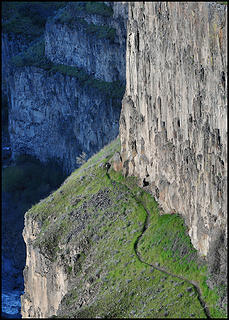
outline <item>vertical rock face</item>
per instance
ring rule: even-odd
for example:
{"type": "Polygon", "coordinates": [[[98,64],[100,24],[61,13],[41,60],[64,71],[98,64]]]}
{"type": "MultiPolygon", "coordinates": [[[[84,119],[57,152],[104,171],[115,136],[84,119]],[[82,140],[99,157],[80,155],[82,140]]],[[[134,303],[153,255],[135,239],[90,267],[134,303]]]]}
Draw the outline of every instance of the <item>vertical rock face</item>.
{"type": "Polygon", "coordinates": [[[12,67],[10,60],[13,55],[17,54],[28,47],[28,42],[25,37],[13,34],[9,36],[3,33],[2,36],[2,73],[1,72],[2,78],[1,86],[2,108],[2,146],[10,146],[10,140],[8,132],[8,113],[6,110],[8,102],[10,95],[10,87],[8,79],[10,74],[13,72],[12,67]]]}
{"type": "Polygon", "coordinates": [[[125,12],[117,13],[116,7],[120,7],[120,4],[113,4],[113,7],[116,9],[112,18],[94,14],[90,14],[86,11],[75,8],[74,4],[67,6],[71,13],[75,17],[70,26],[59,24],[59,15],[61,15],[61,11],[54,19],[46,24],[45,44],[46,55],[52,62],[56,63],[81,67],[96,78],[111,82],[119,80],[125,83],[125,56],[126,48],[125,44],[126,34],[127,5],[121,5],[125,12]],[[108,40],[101,37],[98,38],[90,32],[85,32],[86,26],[91,25],[93,24],[102,28],[106,26],[110,28],[115,28],[116,38],[114,42],[108,40]]]}
{"type": "Polygon", "coordinates": [[[123,101],[120,123],[121,153],[125,175],[135,175],[149,183],[149,187],[163,209],[167,213],[178,212],[184,216],[193,245],[203,255],[209,258],[211,271],[225,275],[226,218],[227,172],[227,140],[226,103],[227,81],[226,30],[227,26],[226,13],[226,6],[213,3],[187,3],[144,2],[130,4],[127,32],[126,77],[126,92],[123,101]]]}
{"type": "Polygon", "coordinates": [[[89,87],[83,89],[76,78],[57,73],[48,75],[47,71],[34,67],[26,67],[21,70],[14,72],[14,90],[11,91],[11,100],[10,123],[9,127],[10,131],[12,149],[14,154],[27,153],[37,156],[41,161],[45,161],[50,158],[58,159],[62,162],[66,172],[71,172],[76,166],[76,156],[85,151],[88,157],[117,135],[118,131],[118,121],[120,113],[118,102],[113,99],[107,99],[105,95],[89,87]]]}
{"type": "Polygon", "coordinates": [[[65,270],[56,263],[52,263],[50,260],[40,253],[39,249],[32,246],[32,242],[41,231],[36,221],[25,218],[25,227],[23,233],[24,240],[26,244],[27,249],[26,266],[24,270],[25,294],[21,297],[22,307],[21,312],[23,317],[29,317],[44,318],[55,314],[61,300],[67,291],[68,280],[65,270]]]}
{"type": "MultiPolygon", "coordinates": [[[[38,157],[42,162],[52,158],[58,160],[63,166],[65,172],[69,173],[77,167],[76,157],[83,152],[90,156],[116,137],[118,133],[121,104],[125,83],[125,67],[127,3],[111,4],[109,15],[102,15],[96,7],[89,8],[84,4],[82,8],[75,3],[66,3],[66,6],[58,11],[55,17],[51,16],[47,21],[44,35],[45,43],[45,58],[49,63],[49,69],[27,64],[6,69],[6,80],[9,91],[9,132],[13,158],[22,153],[30,154],[38,157]],[[81,68],[81,80],[71,73],[72,68],[81,68]],[[51,66],[58,66],[60,69],[53,71],[51,66]],[[113,94],[118,85],[119,93],[113,94]]],[[[7,35],[4,35],[3,56],[7,66],[13,53],[12,42],[7,35]]],[[[23,38],[15,46],[15,54],[24,50],[23,38]]]]}

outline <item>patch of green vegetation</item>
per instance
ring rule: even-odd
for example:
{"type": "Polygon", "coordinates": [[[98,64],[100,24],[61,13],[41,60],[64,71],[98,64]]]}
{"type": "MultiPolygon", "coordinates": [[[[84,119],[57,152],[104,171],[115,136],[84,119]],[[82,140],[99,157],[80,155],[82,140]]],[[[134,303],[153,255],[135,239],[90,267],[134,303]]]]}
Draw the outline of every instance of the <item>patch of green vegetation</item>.
{"type": "Polygon", "coordinates": [[[63,180],[64,178],[61,167],[54,161],[51,160],[44,164],[34,157],[27,155],[21,155],[16,158],[15,166],[11,166],[3,169],[2,186],[4,192],[9,192],[13,194],[15,199],[23,198],[25,202],[33,204],[43,197],[47,196],[50,191],[57,188],[63,180]]]}
{"type": "Polygon", "coordinates": [[[71,304],[76,300],[78,296],[77,291],[77,289],[73,289],[68,293],[67,293],[65,297],[64,297],[66,305],[70,305],[71,304]]]}
{"type": "Polygon", "coordinates": [[[87,33],[96,35],[98,39],[107,39],[113,42],[115,38],[116,33],[115,29],[107,26],[96,25],[92,23],[86,26],[86,31],[87,33]]]}
{"type": "Polygon", "coordinates": [[[54,14],[54,12],[65,5],[67,5],[63,2],[27,2],[21,1],[15,2],[11,2],[3,1],[2,4],[2,16],[3,20],[2,27],[3,32],[8,33],[22,34],[22,35],[26,36],[31,40],[42,35],[44,31],[45,24],[48,17],[54,14]]]}
{"type": "Polygon", "coordinates": [[[91,88],[95,89],[111,98],[122,98],[122,95],[123,97],[125,91],[125,87],[122,85],[120,81],[111,82],[107,82],[102,80],[99,80],[86,73],[84,70],[76,67],[63,65],[58,65],[52,64],[50,68],[51,73],[52,72],[59,72],[65,75],[76,77],[80,84],[84,86],[84,87],[91,88]]]}
{"type": "Polygon", "coordinates": [[[92,14],[96,14],[101,15],[107,17],[109,17],[113,15],[113,9],[105,4],[106,3],[100,2],[96,2],[92,1],[94,2],[86,2],[86,4],[85,8],[88,13],[92,14]]]}
{"type": "Polygon", "coordinates": [[[32,66],[40,67],[41,68],[46,69],[46,70],[50,68],[50,65],[48,61],[45,56],[45,43],[43,35],[42,37],[32,43],[31,46],[24,51],[15,56],[11,57],[12,64],[17,67],[32,66]]]}
{"type": "Polygon", "coordinates": [[[69,318],[92,318],[96,317],[107,318],[166,318],[206,318],[196,292],[189,281],[182,280],[175,275],[180,276],[197,282],[210,309],[212,317],[226,317],[216,306],[217,296],[214,290],[210,290],[206,285],[207,273],[205,263],[198,260],[195,250],[192,246],[182,219],[177,215],[160,215],[155,200],[145,191],[138,187],[136,178],[130,177],[126,178],[110,169],[108,177],[103,166],[112,156],[116,150],[120,150],[120,141],[117,139],[91,158],[68,177],[64,184],[56,191],[46,199],[35,205],[26,213],[27,217],[42,223],[41,231],[34,243],[39,246],[44,254],[49,251],[49,256],[55,261],[72,267],[69,273],[69,280],[72,288],[62,301],[58,317],[69,318]],[[138,249],[141,253],[141,257],[150,264],[157,262],[175,276],[168,275],[140,261],[135,251],[135,245],[138,238],[142,233],[147,216],[145,208],[150,212],[149,224],[138,244],[138,249]],[[76,308],[80,303],[82,297],[86,295],[90,289],[90,300],[80,307],[76,308]],[[74,258],[74,266],[71,265],[74,258]],[[77,295],[73,295],[74,289],[77,295]]]}
{"type": "MultiPolygon", "coordinates": [[[[116,34],[116,29],[112,28],[107,25],[97,25],[93,23],[88,23],[84,18],[78,16],[77,12],[85,9],[82,6],[82,4],[75,3],[68,6],[66,6],[59,14],[53,18],[56,23],[66,24],[71,30],[76,28],[79,30],[83,29],[86,33],[92,35],[97,36],[98,40],[102,40],[106,39],[112,42],[114,41],[116,34]]],[[[106,4],[95,2],[87,3],[85,8],[88,12],[91,11],[90,13],[98,13],[100,8],[103,8],[103,10],[101,9],[101,13],[105,14],[109,14],[110,10],[114,11],[105,5],[106,4]]]]}
{"type": "MultiPolygon", "coordinates": [[[[184,277],[188,280],[196,282],[201,289],[204,298],[209,308],[212,317],[216,318],[225,317],[224,311],[218,309],[217,302],[219,298],[218,289],[210,290],[206,283],[208,277],[207,270],[207,265],[203,260],[198,257],[197,252],[192,245],[186,227],[182,218],[176,214],[172,215],[168,214],[160,215],[155,201],[149,194],[138,191],[141,197],[137,196],[151,213],[148,227],[140,241],[138,246],[142,259],[149,264],[155,262],[159,263],[166,270],[175,275],[184,277]]],[[[135,178],[128,178],[124,181],[134,190],[138,190],[133,185],[137,183],[135,178]]]]}

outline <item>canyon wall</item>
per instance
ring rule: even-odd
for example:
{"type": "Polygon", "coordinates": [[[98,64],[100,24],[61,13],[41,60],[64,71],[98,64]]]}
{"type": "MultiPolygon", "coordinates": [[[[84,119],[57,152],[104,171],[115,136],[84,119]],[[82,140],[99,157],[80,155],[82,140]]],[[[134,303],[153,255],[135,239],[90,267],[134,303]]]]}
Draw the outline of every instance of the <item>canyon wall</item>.
{"type": "Polygon", "coordinates": [[[67,293],[68,283],[67,274],[61,266],[51,261],[45,255],[41,254],[39,249],[31,245],[33,241],[37,237],[41,230],[37,222],[26,218],[25,221],[25,226],[23,233],[24,240],[27,248],[26,261],[26,266],[23,273],[24,277],[25,289],[24,287],[25,294],[21,296],[22,310],[21,308],[22,317],[32,317],[43,318],[55,314],[62,298],[67,293]]]}
{"type": "Polygon", "coordinates": [[[12,34],[3,34],[3,60],[6,72],[5,80],[8,88],[7,92],[9,104],[9,133],[13,160],[17,155],[25,153],[36,156],[42,161],[50,159],[55,159],[61,163],[66,173],[70,173],[78,166],[76,158],[84,152],[89,157],[117,136],[119,128],[119,121],[121,106],[125,85],[125,67],[127,4],[118,3],[112,3],[108,6],[100,4],[107,14],[102,13],[93,5],[74,3],[69,2],[54,15],[49,17],[46,24],[43,38],[38,38],[24,44],[23,37],[19,36],[18,42],[12,41],[12,34]]]}
{"type": "Polygon", "coordinates": [[[58,73],[49,75],[47,71],[34,67],[26,67],[22,70],[14,72],[14,90],[11,91],[11,108],[9,120],[9,130],[11,141],[13,155],[25,153],[37,156],[41,161],[45,161],[50,158],[56,159],[63,163],[64,168],[66,172],[71,172],[76,166],[76,157],[80,154],[85,151],[88,157],[117,135],[118,129],[118,121],[120,113],[120,108],[118,102],[113,99],[108,99],[103,93],[97,92],[91,87],[82,88],[75,78],[58,73]]]}
{"type": "Polygon", "coordinates": [[[226,12],[227,6],[215,3],[142,2],[130,4],[127,34],[126,75],[126,92],[123,100],[120,124],[121,151],[124,174],[138,176],[146,187],[151,191],[165,213],[179,213],[184,217],[193,244],[200,254],[208,258],[210,270],[224,280],[226,275],[226,265],[227,165],[227,108],[226,103],[227,81],[227,39],[226,35],[227,27],[226,12]]]}

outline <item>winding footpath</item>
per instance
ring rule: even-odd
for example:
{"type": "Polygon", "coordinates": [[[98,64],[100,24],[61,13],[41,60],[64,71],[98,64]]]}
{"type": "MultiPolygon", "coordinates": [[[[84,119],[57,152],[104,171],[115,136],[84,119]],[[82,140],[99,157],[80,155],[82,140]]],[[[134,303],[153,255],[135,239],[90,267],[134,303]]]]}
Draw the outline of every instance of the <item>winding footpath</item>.
{"type": "Polygon", "coordinates": [[[138,202],[142,204],[147,215],[145,220],[141,234],[138,236],[134,244],[134,247],[137,258],[138,256],[139,261],[160,271],[168,275],[178,278],[191,284],[194,288],[194,290],[197,294],[198,299],[202,307],[207,318],[210,319],[210,314],[209,310],[204,301],[202,298],[201,290],[199,286],[195,281],[191,281],[181,276],[176,275],[171,273],[167,271],[163,268],[153,265],[155,264],[150,264],[142,260],[141,256],[137,248],[138,246],[139,241],[143,235],[147,228],[149,224],[149,212],[143,202],[136,198],[135,199],[139,201],[138,202]]]}
{"type": "MultiPolygon", "coordinates": [[[[148,227],[149,223],[149,218],[150,214],[145,204],[145,203],[135,196],[130,188],[125,184],[118,182],[119,183],[126,187],[132,196],[136,201],[138,203],[142,205],[146,213],[146,217],[141,233],[137,238],[134,244],[134,247],[135,253],[140,262],[144,264],[154,268],[159,271],[167,275],[178,278],[189,283],[189,284],[193,286],[194,290],[196,293],[199,301],[203,309],[207,319],[211,319],[209,310],[202,297],[201,289],[200,288],[197,282],[189,280],[181,276],[174,274],[171,273],[165,270],[164,268],[156,266],[156,265],[145,262],[142,258],[141,255],[138,250],[138,244],[140,240],[143,236],[148,227]]],[[[107,172],[106,174],[107,176],[110,180],[113,185],[117,185],[117,182],[111,179],[109,174],[107,172]]]]}

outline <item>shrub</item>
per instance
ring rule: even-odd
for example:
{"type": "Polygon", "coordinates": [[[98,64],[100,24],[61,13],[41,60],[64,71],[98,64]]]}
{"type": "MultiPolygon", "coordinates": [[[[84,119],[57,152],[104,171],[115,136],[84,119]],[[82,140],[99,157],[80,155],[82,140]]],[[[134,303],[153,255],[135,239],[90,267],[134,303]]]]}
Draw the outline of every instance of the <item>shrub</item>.
{"type": "Polygon", "coordinates": [[[87,158],[87,154],[84,152],[83,152],[77,157],[76,158],[76,163],[80,165],[84,164],[85,162],[86,164],[87,158]]]}
{"type": "Polygon", "coordinates": [[[107,82],[100,80],[95,79],[90,85],[94,88],[97,89],[105,94],[111,98],[115,99],[118,98],[122,98],[123,95],[125,91],[125,86],[122,85],[120,81],[111,82],[107,82]]]}
{"type": "Polygon", "coordinates": [[[11,58],[11,61],[13,65],[18,67],[29,66],[33,66],[40,67],[46,69],[50,68],[50,63],[45,56],[45,43],[43,35],[42,37],[32,43],[32,45],[23,52],[11,58]]]}
{"type": "Polygon", "coordinates": [[[55,10],[62,7],[67,4],[63,2],[3,2],[2,7],[2,15],[3,19],[2,28],[3,32],[7,33],[11,33],[22,34],[26,36],[32,40],[41,35],[44,31],[45,24],[48,17],[54,14],[55,10]]]}
{"type": "Polygon", "coordinates": [[[46,196],[50,191],[58,187],[63,181],[65,177],[60,166],[57,162],[49,160],[47,163],[42,163],[34,157],[26,154],[17,157],[16,159],[15,166],[9,167],[3,169],[3,176],[2,183],[3,191],[15,193],[14,194],[16,198],[20,194],[26,202],[31,202],[33,203],[37,201],[42,197],[46,196]]]}
{"type": "Polygon", "coordinates": [[[92,24],[87,24],[86,28],[86,32],[89,33],[96,35],[98,38],[99,39],[107,39],[111,41],[114,41],[116,33],[115,29],[108,26],[94,25],[96,24],[90,23],[92,24]]]}
{"type": "MultiPolygon", "coordinates": [[[[78,5],[77,7],[74,3],[74,7],[73,5],[65,7],[58,15],[54,18],[57,23],[67,24],[68,27],[72,29],[75,28],[80,29],[83,27],[86,33],[90,34],[94,34],[98,39],[107,39],[113,42],[116,34],[116,29],[112,28],[107,25],[97,25],[92,23],[88,23],[83,19],[77,16],[77,11],[82,11],[83,7],[78,5]]],[[[95,13],[94,11],[98,11],[96,13],[100,12],[97,8],[97,10],[92,9],[92,8],[103,7],[103,6],[109,8],[112,12],[113,15],[113,11],[112,9],[101,3],[95,3],[97,2],[91,4],[87,2],[86,7],[91,8],[91,13],[95,13]]],[[[105,10],[101,12],[106,12],[105,10]]]]}
{"type": "Polygon", "coordinates": [[[109,17],[113,15],[113,9],[105,4],[106,3],[100,2],[86,2],[86,6],[85,8],[88,13],[101,15],[107,17],[109,17]]]}
{"type": "Polygon", "coordinates": [[[3,169],[3,174],[2,185],[3,191],[10,192],[14,192],[17,190],[22,190],[24,189],[23,182],[24,173],[22,168],[15,166],[14,167],[10,167],[3,169]]]}

